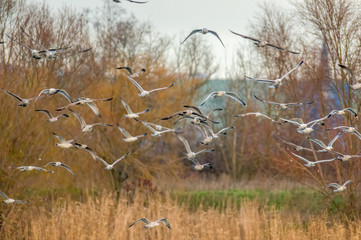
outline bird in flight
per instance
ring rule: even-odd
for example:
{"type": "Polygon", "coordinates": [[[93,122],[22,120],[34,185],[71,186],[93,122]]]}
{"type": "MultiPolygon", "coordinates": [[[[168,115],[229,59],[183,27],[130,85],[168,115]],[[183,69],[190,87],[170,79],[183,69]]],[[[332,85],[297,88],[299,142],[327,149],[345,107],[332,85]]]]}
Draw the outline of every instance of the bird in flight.
{"type": "Polygon", "coordinates": [[[9,204],[13,203],[17,203],[26,204],[27,202],[19,200],[17,200],[10,198],[4,193],[1,191],[0,190],[0,195],[4,198],[3,203],[9,204]]]}
{"type": "MultiPolygon", "coordinates": [[[[143,4],[149,2],[147,1],[143,2],[131,0],[125,0],[129,2],[143,4]]],[[[121,1],[119,0],[113,0],[113,2],[117,3],[121,3],[121,1]]]]}
{"type": "Polygon", "coordinates": [[[342,185],[337,184],[339,183],[332,183],[327,185],[327,187],[331,187],[336,188],[332,191],[335,192],[340,192],[345,190],[346,189],[346,185],[349,183],[352,183],[352,180],[349,180],[347,181],[342,185]]]}
{"type": "Polygon", "coordinates": [[[144,227],[144,228],[148,228],[150,229],[160,225],[159,222],[163,223],[165,225],[170,229],[171,229],[171,227],[167,219],[166,218],[162,218],[157,220],[153,222],[149,221],[147,218],[143,217],[144,218],[141,218],[137,220],[129,226],[129,228],[133,226],[135,224],[139,222],[143,222],[145,224],[144,227]]]}
{"type": "Polygon", "coordinates": [[[347,85],[353,90],[357,90],[361,89],[361,82],[357,81],[355,76],[352,70],[348,67],[344,65],[339,64],[339,68],[340,67],[345,70],[349,73],[351,74],[352,83],[351,85],[347,85]]]}
{"type": "Polygon", "coordinates": [[[301,66],[304,61],[301,61],[298,65],[285,74],[281,77],[275,80],[263,79],[254,78],[246,76],[247,80],[251,80],[259,82],[264,83],[270,84],[269,88],[277,88],[283,84],[282,80],[288,75],[298,68],[300,66],[301,66]]]}
{"type": "Polygon", "coordinates": [[[182,44],[192,35],[196,33],[200,33],[205,34],[210,33],[217,37],[223,46],[224,47],[225,47],[222,41],[218,35],[215,31],[209,30],[206,28],[201,28],[203,29],[198,29],[194,30],[185,38],[181,44],[182,44]]]}
{"type": "Polygon", "coordinates": [[[290,108],[291,107],[295,107],[304,105],[308,104],[312,104],[314,102],[307,102],[301,103],[303,102],[284,103],[279,103],[266,100],[265,100],[258,98],[255,94],[254,97],[258,100],[268,104],[275,105],[279,107],[279,109],[284,110],[286,110],[290,108]]]}
{"type": "Polygon", "coordinates": [[[291,51],[281,47],[277,46],[273,44],[271,44],[264,40],[260,40],[255,38],[250,37],[234,32],[230,30],[228,30],[232,33],[246,39],[252,40],[257,47],[263,47],[261,48],[268,46],[275,48],[282,51],[286,51],[293,54],[299,54],[299,52],[291,51]]]}

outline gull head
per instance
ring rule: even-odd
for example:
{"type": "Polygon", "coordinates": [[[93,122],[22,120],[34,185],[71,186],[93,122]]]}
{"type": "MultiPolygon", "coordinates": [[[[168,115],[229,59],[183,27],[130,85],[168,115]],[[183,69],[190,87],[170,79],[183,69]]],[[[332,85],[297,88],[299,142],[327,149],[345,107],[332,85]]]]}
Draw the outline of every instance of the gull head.
{"type": "Polygon", "coordinates": [[[201,31],[202,34],[207,34],[209,32],[207,28],[202,28],[201,31]]]}
{"type": "Polygon", "coordinates": [[[150,94],[149,93],[148,91],[144,91],[139,94],[137,95],[141,97],[146,97],[150,94]]]}

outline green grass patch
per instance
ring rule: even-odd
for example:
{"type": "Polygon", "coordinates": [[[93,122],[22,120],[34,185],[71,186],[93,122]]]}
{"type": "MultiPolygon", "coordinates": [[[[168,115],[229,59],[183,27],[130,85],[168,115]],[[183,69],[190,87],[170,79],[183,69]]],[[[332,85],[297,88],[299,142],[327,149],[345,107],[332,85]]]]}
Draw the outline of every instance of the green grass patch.
{"type": "Polygon", "coordinates": [[[321,210],[325,209],[324,202],[325,198],[322,194],[316,191],[304,188],[296,188],[289,190],[281,190],[269,191],[257,189],[247,190],[229,190],[207,191],[196,191],[174,192],[172,196],[177,199],[178,203],[188,207],[191,209],[196,209],[200,207],[205,208],[213,207],[213,208],[222,210],[230,204],[239,208],[242,204],[242,202],[255,200],[265,207],[271,207],[276,209],[287,208],[292,209],[296,208],[302,212],[308,212],[315,213],[321,210]]]}

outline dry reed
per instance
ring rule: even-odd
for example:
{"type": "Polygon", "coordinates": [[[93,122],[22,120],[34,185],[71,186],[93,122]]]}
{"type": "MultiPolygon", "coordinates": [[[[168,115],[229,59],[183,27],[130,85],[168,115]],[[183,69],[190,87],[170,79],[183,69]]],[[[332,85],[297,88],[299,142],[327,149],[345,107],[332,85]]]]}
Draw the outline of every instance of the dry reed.
{"type": "Polygon", "coordinates": [[[337,220],[330,220],[326,213],[304,220],[299,213],[293,213],[282,210],[268,210],[255,201],[243,203],[239,210],[230,204],[224,209],[213,209],[189,211],[186,206],[179,206],[176,201],[171,199],[168,194],[151,196],[143,193],[137,193],[131,203],[126,196],[122,196],[118,199],[111,194],[105,194],[100,197],[95,198],[88,196],[84,202],[79,202],[67,200],[58,200],[49,206],[37,206],[30,204],[26,206],[2,206],[1,239],[118,239],[234,239],[350,239],[361,239],[360,221],[356,221],[343,223],[337,220]],[[153,229],[143,229],[142,224],[138,223],[131,228],[127,228],[132,222],[144,216],[152,220],[167,217],[171,225],[171,231],[163,225],[153,229]]]}

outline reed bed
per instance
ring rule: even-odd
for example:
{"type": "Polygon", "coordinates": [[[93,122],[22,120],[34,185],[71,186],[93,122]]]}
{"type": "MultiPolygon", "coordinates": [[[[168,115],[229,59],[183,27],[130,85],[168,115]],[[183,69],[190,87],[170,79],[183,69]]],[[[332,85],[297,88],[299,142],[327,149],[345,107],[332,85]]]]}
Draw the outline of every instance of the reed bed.
{"type": "Polygon", "coordinates": [[[190,212],[185,204],[179,205],[176,200],[171,199],[169,194],[154,194],[136,193],[132,199],[124,195],[118,198],[111,194],[104,194],[98,197],[89,196],[82,202],[66,199],[59,199],[52,203],[39,205],[30,203],[26,206],[14,205],[1,206],[1,239],[129,239],[213,239],[326,239],[361,239],[361,220],[353,221],[330,220],[326,213],[315,216],[304,218],[299,213],[290,211],[265,208],[256,201],[245,201],[239,209],[230,203],[224,209],[200,208],[190,212]],[[171,224],[171,230],[162,225],[153,229],[144,229],[141,222],[128,229],[131,223],[144,216],[151,220],[155,220],[165,216],[171,224]]]}

